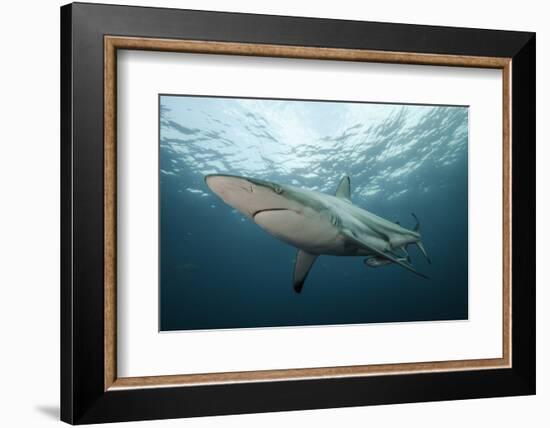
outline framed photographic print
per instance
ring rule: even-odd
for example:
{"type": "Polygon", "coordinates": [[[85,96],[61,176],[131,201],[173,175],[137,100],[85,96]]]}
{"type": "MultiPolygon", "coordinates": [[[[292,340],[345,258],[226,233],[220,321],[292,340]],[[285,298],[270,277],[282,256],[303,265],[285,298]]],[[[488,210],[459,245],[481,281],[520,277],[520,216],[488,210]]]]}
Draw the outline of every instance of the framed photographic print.
{"type": "Polygon", "coordinates": [[[531,33],[73,3],[61,8],[62,164],[61,420],[75,424],[531,394],[535,393],[535,35],[531,33]]]}

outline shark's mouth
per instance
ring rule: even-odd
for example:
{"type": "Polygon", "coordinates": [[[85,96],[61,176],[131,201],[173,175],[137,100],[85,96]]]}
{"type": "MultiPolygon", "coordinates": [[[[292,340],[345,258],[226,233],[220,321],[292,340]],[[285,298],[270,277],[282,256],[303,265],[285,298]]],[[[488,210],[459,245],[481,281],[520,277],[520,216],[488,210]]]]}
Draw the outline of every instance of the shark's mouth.
{"type": "Polygon", "coordinates": [[[220,175],[210,175],[206,177],[206,183],[214,193],[218,195],[224,202],[244,214],[254,219],[258,214],[279,211],[283,211],[291,207],[291,202],[281,195],[282,191],[278,193],[279,186],[271,183],[239,177],[220,175]]]}
{"type": "Polygon", "coordinates": [[[286,208],[270,208],[266,209],[261,209],[256,211],[252,214],[252,218],[254,219],[256,215],[260,214],[261,213],[277,211],[293,211],[286,208]]]}

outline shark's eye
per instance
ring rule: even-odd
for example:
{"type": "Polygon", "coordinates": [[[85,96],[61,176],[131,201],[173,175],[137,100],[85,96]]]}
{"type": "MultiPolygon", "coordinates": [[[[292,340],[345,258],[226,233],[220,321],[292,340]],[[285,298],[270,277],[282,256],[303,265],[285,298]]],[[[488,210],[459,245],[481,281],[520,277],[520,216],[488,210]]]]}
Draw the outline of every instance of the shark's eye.
{"type": "Polygon", "coordinates": [[[284,193],[283,192],[283,191],[282,187],[278,186],[275,186],[273,189],[275,193],[280,194],[284,193]]]}

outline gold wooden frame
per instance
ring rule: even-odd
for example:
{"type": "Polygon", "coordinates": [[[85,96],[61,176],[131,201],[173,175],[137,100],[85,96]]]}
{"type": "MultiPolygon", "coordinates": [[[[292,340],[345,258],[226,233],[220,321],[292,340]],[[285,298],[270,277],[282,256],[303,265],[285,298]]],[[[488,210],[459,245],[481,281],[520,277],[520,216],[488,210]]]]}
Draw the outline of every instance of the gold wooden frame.
{"type": "Polygon", "coordinates": [[[105,36],[104,41],[104,389],[182,386],[205,384],[291,380],[318,378],[352,377],[374,375],[504,368],[511,368],[511,336],[512,332],[511,305],[511,209],[511,185],[512,181],[511,152],[511,58],[506,58],[389,52],[362,50],[220,42],[105,36]],[[255,56],[371,62],[487,68],[501,69],[503,85],[503,297],[503,321],[502,325],[503,345],[502,358],[389,364],[345,366],[197,374],[118,378],[116,364],[116,224],[116,162],[116,53],[120,49],[255,56]]]}

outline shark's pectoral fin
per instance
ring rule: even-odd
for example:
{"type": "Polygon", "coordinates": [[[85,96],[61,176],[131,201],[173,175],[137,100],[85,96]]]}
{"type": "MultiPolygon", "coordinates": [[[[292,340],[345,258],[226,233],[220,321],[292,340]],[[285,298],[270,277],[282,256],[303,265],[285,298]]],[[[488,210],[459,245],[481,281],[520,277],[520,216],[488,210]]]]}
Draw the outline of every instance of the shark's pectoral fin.
{"type": "Polygon", "coordinates": [[[351,202],[350,178],[349,176],[344,176],[341,180],[337,189],[335,196],[341,199],[351,202]]]}
{"type": "Polygon", "coordinates": [[[303,287],[306,278],[308,274],[318,255],[311,254],[306,252],[302,250],[298,250],[296,257],[293,276],[293,284],[294,290],[298,293],[300,293],[303,287]]]}
{"type": "Polygon", "coordinates": [[[402,258],[400,258],[389,252],[380,250],[354,234],[348,231],[344,231],[343,233],[349,240],[362,247],[374,253],[380,257],[388,260],[399,265],[421,277],[428,279],[427,276],[419,272],[407,262],[402,258]]]}

